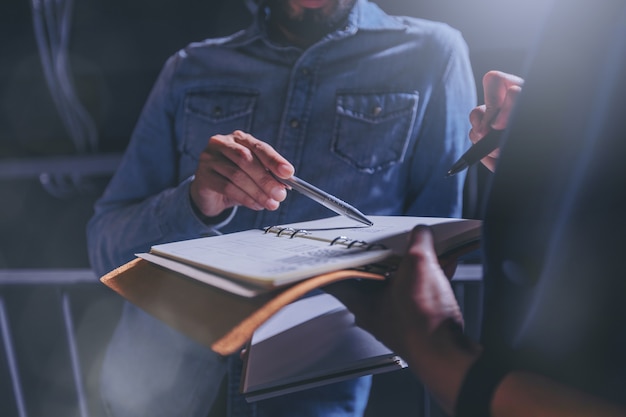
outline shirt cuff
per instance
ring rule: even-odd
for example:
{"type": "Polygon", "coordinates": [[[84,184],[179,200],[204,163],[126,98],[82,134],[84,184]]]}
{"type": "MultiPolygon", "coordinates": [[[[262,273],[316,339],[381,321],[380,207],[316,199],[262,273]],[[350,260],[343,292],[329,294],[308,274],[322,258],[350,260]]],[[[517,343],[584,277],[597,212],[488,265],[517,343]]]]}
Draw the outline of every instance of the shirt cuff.
{"type": "Polygon", "coordinates": [[[498,386],[502,380],[511,370],[508,364],[495,355],[483,350],[477,360],[472,364],[465,377],[460,390],[455,407],[455,415],[458,417],[487,417],[491,416],[490,410],[493,396],[498,386]]]}
{"type": "Polygon", "coordinates": [[[219,229],[230,223],[236,212],[236,207],[232,208],[217,216],[213,217],[204,216],[192,203],[190,195],[190,184],[193,179],[193,176],[184,181],[177,187],[164,194],[159,205],[158,216],[161,221],[164,235],[185,239],[191,236],[212,235],[220,234],[219,229]]]}

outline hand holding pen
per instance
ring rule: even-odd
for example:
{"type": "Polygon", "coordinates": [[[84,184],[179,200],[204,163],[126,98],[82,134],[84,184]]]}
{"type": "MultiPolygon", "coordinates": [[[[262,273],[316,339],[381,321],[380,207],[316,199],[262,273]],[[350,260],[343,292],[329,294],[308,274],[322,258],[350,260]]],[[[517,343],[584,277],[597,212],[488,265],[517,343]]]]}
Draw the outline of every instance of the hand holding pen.
{"type": "Polygon", "coordinates": [[[525,80],[514,75],[498,71],[489,71],[482,78],[485,104],[475,107],[470,114],[470,122],[472,126],[468,137],[475,145],[449,170],[448,175],[453,175],[470,165],[480,160],[489,170],[494,171],[499,153],[499,137],[501,133],[507,126],[515,103],[525,80]]]}
{"type": "Polygon", "coordinates": [[[247,133],[238,130],[226,135],[215,135],[209,139],[206,147],[199,157],[199,163],[190,185],[190,194],[192,205],[200,214],[209,217],[219,216],[226,210],[235,206],[241,206],[256,210],[276,210],[286,197],[287,193],[284,185],[276,181],[268,172],[268,169],[286,179],[294,173],[294,167],[270,145],[247,133]]]}
{"type": "Polygon", "coordinates": [[[228,209],[237,205],[244,206],[254,210],[275,210],[286,197],[286,186],[295,190],[337,213],[371,226],[372,222],[354,207],[334,196],[294,176],[294,167],[270,145],[242,131],[235,131],[227,135],[216,135],[210,138],[199,159],[199,163],[190,186],[190,195],[192,206],[201,216],[212,217],[218,216],[228,209]]]}

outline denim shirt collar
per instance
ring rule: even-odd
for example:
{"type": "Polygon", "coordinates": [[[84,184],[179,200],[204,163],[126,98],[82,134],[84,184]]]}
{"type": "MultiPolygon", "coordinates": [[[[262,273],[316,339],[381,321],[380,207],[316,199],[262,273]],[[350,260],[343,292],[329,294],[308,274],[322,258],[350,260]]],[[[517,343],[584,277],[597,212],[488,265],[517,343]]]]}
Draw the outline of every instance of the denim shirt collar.
{"type": "MultiPolygon", "coordinates": [[[[366,0],[357,0],[347,19],[347,24],[335,31],[325,36],[322,40],[331,39],[339,39],[353,35],[360,31],[377,31],[402,30],[406,27],[398,18],[389,15],[384,12],[376,5],[366,0]]],[[[267,27],[267,12],[263,1],[259,6],[252,24],[245,32],[244,38],[239,40],[243,43],[247,43],[259,40],[270,43],[267,27]]]]}

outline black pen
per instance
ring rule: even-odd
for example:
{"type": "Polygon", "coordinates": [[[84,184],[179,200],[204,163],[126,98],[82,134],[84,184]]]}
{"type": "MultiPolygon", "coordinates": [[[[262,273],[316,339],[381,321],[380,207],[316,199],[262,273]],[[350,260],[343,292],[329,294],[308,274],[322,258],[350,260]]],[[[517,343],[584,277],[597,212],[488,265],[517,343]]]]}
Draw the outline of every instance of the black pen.
{"type": "Polygon", "coordinates": [[[491,130],[487,135],[470,147],[470,149],[464,153],[458,161],[454,163],[445,176],[451,176],[456,174],[476,163],[500,146],[503,130],[491,130]]]}
{"type": "Polygon", "coordinates": [[[279,178],[270,171],[270,173],[277,180],[324,206],[337,213],[372,227],[373,223],[358,210],[347,203],[330,194],[295,176],[288,179],[279,178]]]}

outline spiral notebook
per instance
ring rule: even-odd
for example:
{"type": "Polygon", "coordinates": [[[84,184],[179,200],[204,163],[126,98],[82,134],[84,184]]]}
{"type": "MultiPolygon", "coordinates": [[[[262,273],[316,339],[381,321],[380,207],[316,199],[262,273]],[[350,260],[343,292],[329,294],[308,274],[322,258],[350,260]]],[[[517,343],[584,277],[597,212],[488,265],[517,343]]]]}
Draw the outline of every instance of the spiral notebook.
{"type": "MultiPolygon", "coordinates": [[[[431,225],[436,236],[436,249],[440,256],[442,251],[453,250],[468,243],[477,241],[480,233],[480,221],[476,220],[428,217],[393,216],[367,216],[374,222],[374,226],[366,226],[343,216],[337,216],[312,221],[270,226],[263,229],[256,229],[222,235],[169,243],[153,246],[149,255],[139,255],[152,262],[160,263],[165,267],[168,259],[188,266],[240,282],[242,292],[278,288],[317,275],[341,269],[358,267],[379,262],[404,252],[408,233],[418,224],[431,225]]],[[[170,261],[169,268],[174,267],[170,261]]]]}
{"type": "Polygon", "coordinates": [[[169,325],[222,355],[233,354],[248,342],[256,329],[280,310],[313,290],[344,279],[384,280],[387,272],[393,269],[400,254],[404,253],[409,232],[418,224],[429,224],[433,231],[436,252],[441,256],[451,251],[461,252],[478,246],[481,222],[477,220],[396,216],[367,216],[374,222],[374,226],[364,226],[343,216],[337,216],[319,220],[266,227],[213,237],[202,238],[153,246],[149,253],[138,254],[137,258],[119,267],[100,278],[103,283],[137,306],[169,325]]]}

